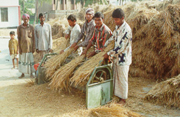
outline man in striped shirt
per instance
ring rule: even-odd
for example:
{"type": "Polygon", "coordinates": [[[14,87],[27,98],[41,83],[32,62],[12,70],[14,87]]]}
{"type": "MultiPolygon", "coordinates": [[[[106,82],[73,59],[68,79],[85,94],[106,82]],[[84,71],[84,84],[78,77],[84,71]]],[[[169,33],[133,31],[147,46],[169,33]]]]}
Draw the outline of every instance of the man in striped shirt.
{"type": "Polygon", "coordinates": [[[98,12],[94,15],[95,24],[96,24],[92,38],[89,41],[89,43],[87,47],[83,52],[82,54],[86,54],[89,48],[94,45],[95,49],[95,51],[88,54],[87,57],[90,57],[103,50],[104,48],[104,46],[107,40],[111,37],[112,33],[112,31],[103,23],[104,17],[104,15],[102,13],[98,12]]]}

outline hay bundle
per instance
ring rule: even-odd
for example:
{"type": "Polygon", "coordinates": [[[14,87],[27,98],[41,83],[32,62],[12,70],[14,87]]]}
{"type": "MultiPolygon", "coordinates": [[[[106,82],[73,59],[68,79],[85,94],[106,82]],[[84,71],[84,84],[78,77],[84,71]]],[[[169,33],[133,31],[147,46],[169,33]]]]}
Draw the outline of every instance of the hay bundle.
{"type": "Polygon", "coordinates": [[[53,47],[54,53],[58,53],[62,50],[63,50],[69,46],[69,39],[63,38],[65,37],[60,37],[62,38],[59,38],[55,40],[53,40],[53,47]]]}
{"type": "Polygon", "coordinates": [[[66,64],[56,71],[51,78],[52,79],[49,85],[50,85],[51,88],[55,90],[61,90],[65,89],[66,91],[69,90],[69,78],[71,77],[72,73],[77,66],[83,61],[85,56],[83,55],[84,56],[79,56],[77,57],[67,64],[66,64]]]}
{"type": "Polygon", "coordinates": [[[58,18],[54,18],[56,19],[50,19],[47,23],[51,25],[51,26],[55,24],[53,23],[59,22],[61,20],[58,18]]]}
{"type": "Polygon", "coordinates": [[[142,28],[145,24],[149,23],[148,22],[153,16],[158,14],[160,12],[158,12],[154,9],[152,9],[150,10],[145,7],[142,7],[142,5],[140,9],[139,7],[141,6],[136,6],[133,11],[134,12],[131,12],[129,16],[126,17],[126,20],[128,24],[129,24],[132,29],[134,35],[140,28],[142,28]]]}
{"type": "Polygon", "coordinates": [[[61,20],[58,18],[54,18],[56,19],[52,19],[46,23],[49,23],[50,24],[52,29],[52,33],[53,39],[56,39],[64,36],[64,34],[63,33],[68,26],[69,25],[67,19],[66,18],[62,18],[61,20]]]}
{"type": "Polygon", "coordinates": [[[87,83],[86,82],[88,79],[91,73],[94,69],[96,67],[99,65],[99,61],[101,61],[105,58],[102,56],[110,50],[113,49],[114,45],[114,41],[112,42],[106,47],[104,51],[97,54],[91,58],[87,61],[75,71],[75,73],[71,79],[70,78],[71,85],[78,86],[78,85],[83,86],[87,83]]]}
{"type": "Polygon", "coordinates": [[[111,104],[110,107],[106,106],[104,106],[94,109],[91,110],[89,116],[94,117],[138,117],[142,116],[129,110],[115,104],[111,104]]]}
{"type": "Polygon", "coordinates": [[[180,24],[180,5],[169,5],[165,10],[156,15],[152,18],[150,20],[148,23],[134,34],[133,43],[133,61],[132,66],[130,69],[130,74],[133,76],[159,79],[160,78],[166,78],[175,76],[179,74],[180,73],[179,64],[179,56],[180,58],[179,51],[180,53],[179,46],[180,40],[179,36],[180,24]],[[140,73],[142,72],[143,74],[140,73]]]}
{"type": "Polygon", "coordinates": [[[180,75],[177,76],[166,81],[164,81],[155,85],[148,93],[145,97],[145,100],[147,100],[153,103],[164,105],[168,106],[169,107],[176,107],[180,109],[180,75]]]}
{"type": "Polygon", "coordinates": [[[50,77],[51,79],[51,77],[55,72],[61,65],[65,60],[65,59],[75,50],[71,48],[69,49],[63,53],[59,55],[57,55],[51,59],[50,59],[46,62],[44,66],[46,69],[45,74],[46,72],[46,77],[50,77]]]}

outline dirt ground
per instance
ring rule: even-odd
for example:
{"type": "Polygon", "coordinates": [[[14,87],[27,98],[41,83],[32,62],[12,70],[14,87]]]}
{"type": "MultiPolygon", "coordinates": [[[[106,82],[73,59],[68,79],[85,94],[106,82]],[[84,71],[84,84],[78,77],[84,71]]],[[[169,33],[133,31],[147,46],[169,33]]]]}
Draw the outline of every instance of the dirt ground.
{"type": "MultiPolygon", "coordinates": [[[[9,55],[8,54],[8,47],[7,49],[8,39],[0,39],[0,97],[0,117],[86,117],[91,116],[91,110],[86,110],[85,100],[85,96],[83,93],[79,93],[79,91],[75,90],[70,94],[63,92],[54,92],[49,88],[47,84],[41,85],[34,85],[33,80],[35,79],[27,78],[30,76],[26,74],[26,78],[20,79],[17,78],[20,74],[17,69],[12,69],[12,63],[9,55]]],[[[133,78],[129,77],[129,97],[125,106],[128,109],[148,117],[159,116],[166,117],[164,116],[176,117],[180,116],[180,110],[175,109],[171,108],[171,109],[161,106],[150,103],[143,100],[144,95],[147,93],[156,82],[152,80],[148,79],[140,78],[133,78]]]]}
{"type": "MultiPolygon", "coordinates": [[[[0,95],[1,93],[0,100],[0,117],[36,117],[49,117],[53,116],[66,117],[85,117],[90,116],[90,110],[87,110],[85,104],[85,95],[75,91],[70,94],[63,92],[57,93],[50,90],[47,84],[41,85],[34,85],[31,78],[20,79],[13,77],[15,78],[3,79],[1,77],[0,88],[0,95]]],[[[170,116],[174,117],[176,116],[180,116],[180,110],[173,109],[169,109],[162,106],[155,105],[147,102],[144,102],[142,98],[147,91],[153,84],[154,83],[149,83],[149,81],[142,78],[129,78],[129,84],[130,88],[129,93],[129,98],[127,104],[124,106],[127,108],[142,115],[151,117],[152,116],[170,116]],[[148,88],[147,86],[146,84],[148,84],[148,88]]]]}

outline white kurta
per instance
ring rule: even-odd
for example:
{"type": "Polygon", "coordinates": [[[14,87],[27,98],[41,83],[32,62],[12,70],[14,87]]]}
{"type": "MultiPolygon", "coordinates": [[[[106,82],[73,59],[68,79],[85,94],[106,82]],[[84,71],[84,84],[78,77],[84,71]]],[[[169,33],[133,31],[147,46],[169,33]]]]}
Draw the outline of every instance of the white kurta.
{"type": "Polygon", "coordinates": [[[38,49],[40,51],[47,51],[48,49],[52,49],[52,33],[50,24],[44,23],[43,26],[40,24],[36,25],[34,33],[35,35],[35,39],[36,49],[38,49]]]}

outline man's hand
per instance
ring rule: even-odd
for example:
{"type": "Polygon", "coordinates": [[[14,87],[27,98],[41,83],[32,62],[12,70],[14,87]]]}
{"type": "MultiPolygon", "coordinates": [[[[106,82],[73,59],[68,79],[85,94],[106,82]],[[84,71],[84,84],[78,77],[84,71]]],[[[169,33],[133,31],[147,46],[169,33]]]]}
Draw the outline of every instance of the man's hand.
{"type": "Polygon", "coordinates": [[[75,52],[79,47],[77,44],[74,48],[75,52]]]}
{"type": "Polygon", "coordinates": [[[104,46],[101,50],[103,52],[105,48],[104,46]]]}
{"type": "Polygon", "coordinates": [[[65,37],[67,39],[70,37],[69,34],[66,34],[65,37]]]}
{"type": "Polygon", "coordinates": [[[19,50],[19,54],[22,54],[22,52],[23,51],[19,50]]]}
{"type": "Polygon", "coordinates": [[[40,50],[36,49],[36,52],[39,53],[39,51],[40,50]]]}
{"type": "Polygon", "coordinates": [[[78,43],[73,43],[70,48],[74,48],[77,44],[78,43]]]}
{"type": "Polygon", "coordinates": [[[90,53],[87,55],[87,58],[89,58],[95,55],[97,53],[94,51],[90,53]]]}
{"type": "Polygon", "coordinates": [[[53,50],[49,48],[48,49],[49,52],[53,52],[53,50]]]}
{"type": "Polygon", "coordinates": [[[109,57],[107,53],[103,55],[104,59],[108,59],[109,57]]]}
{"type": "Polygon", "coordinates": [[[87,54],[87,50],[85,49],[82,53],[81,55],[86,55],[87,54]]]}
{"type": "Polygon", "coordinates": [[[61,50],[59,54],[62,54],[64,51],[65,50],[61,50]]]}
{"type": "Polygon", "coordinates": [[[32,52],[33,53],[36,51],[33,49],[32,52]]]}

